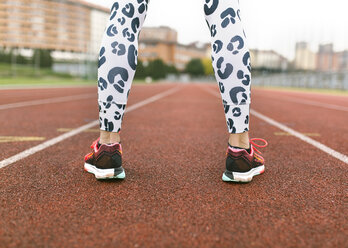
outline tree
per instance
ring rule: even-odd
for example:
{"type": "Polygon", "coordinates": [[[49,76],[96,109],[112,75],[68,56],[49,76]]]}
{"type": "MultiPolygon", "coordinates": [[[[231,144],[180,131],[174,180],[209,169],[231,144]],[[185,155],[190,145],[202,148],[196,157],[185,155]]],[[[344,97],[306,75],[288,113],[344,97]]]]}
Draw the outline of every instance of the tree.
{"type": "Polygon", "coordinates": [[[4,50],[0,49],[0,62],[8,63],[12,63],[14,60],[16,64],[27,64],[31,61],[30,60],[20,54],[16,54],[14,49],[12,49],[7,52],[4,50]]]}
{"type": "Polygon", "coordinates": [[[146,68],[144,66],[143,62],[140,60],[138,60],[135,76],[135,78],[139,79],[143,79],[147,76],[146,72],[146,68]]]}
{"type": "Polygon", "coordinates": [[[16,63],[19,64],[28,64],[30,60],[31,59],[28,59],[25,57],[19,54],[19,55],[16,56],[16,63]]]}
{"type": "Polygon", "coordinates": [[[147,73],[147,75],[151,77],[156,80],[157,79],[165,78],[166,74],[167,74],[166,69],[167,67],[165,63],[160,59],[156,59],[154,60],[149,62],[149,63],[146,69],[147,73]]]}
{"type": "Polygon", "coordinates": [[[8,53],[4,50],[1,49],[0,52],[0,62],[9,63],[11,62],[11,57],[10,53],[8,53]]]}
{"type": "Polygon", "coordinates": [[[178,74],[178,69],[173,65],[167,65],[166,72],[168,74],[178,74]]]}
{"type": "Polygon", "coordinates": [[[214,71],[213,69],[212,62],[211,58],[206,58],[202,59],[202,61],[204,68],[205,75],[214,75],[214,71]]]}
{"type": "Polygon", "coordinates": [[[192,76],[200,76],[205,74],[205,72],[203,64],[201,60],[199,59],[193,59],[186,65],[185,72],[191,75],[192,76]]]}
{"type": "Polygon", "coordinates": [[[32,63],[37,65],[42,68],[51,68],[53,63],[53,60],[51,56],[51,51],[49,50],[39,49],[35,49],[35,50],[32,57],[32,63]]]}

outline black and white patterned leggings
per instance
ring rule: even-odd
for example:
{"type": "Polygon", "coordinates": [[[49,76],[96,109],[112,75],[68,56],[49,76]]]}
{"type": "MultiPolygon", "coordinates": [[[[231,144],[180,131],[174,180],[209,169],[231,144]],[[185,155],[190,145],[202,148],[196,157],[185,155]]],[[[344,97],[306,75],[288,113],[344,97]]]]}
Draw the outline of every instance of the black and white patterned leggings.
{"type": "MultiPolygon", "coordinates": [[[[136,69],[138,50],[138,36],[146,17],[148,6],[148,0],[119,0],[113,4],[109,20],[102,41],[99,60],[98,81],[100,128],[105,131],[114,132],[120,131],[129,93],[136,69]]],[[[213,67],[222,97],[229,133],[240,133],[248,131],[249,125],[250,88],[251,78],[250,56],[240,16],[239,0],[204,0],[204,12],[211,34],[212,53],[213,67]]]]}

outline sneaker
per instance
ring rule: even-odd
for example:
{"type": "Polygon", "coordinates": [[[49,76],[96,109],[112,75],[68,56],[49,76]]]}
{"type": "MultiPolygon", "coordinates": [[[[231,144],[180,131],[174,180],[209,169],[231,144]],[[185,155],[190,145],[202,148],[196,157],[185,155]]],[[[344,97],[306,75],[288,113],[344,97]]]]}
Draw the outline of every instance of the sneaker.
{"type": "Polygon", "coordinates": [[[268,145],[267,141],[263,139],[256,138],[250,140],[250,153],[245,149],[237,149],[229,146],[227,150],[226,167],[226,171],[223,173],[222,180],[226,182],[248,182],[252,181],[253,177],[260,174],[264,173],[265,169],[264,162],[264,158],[260,154],[262,153],[256,149],[255,146],[258,147],[263,148],[268,145]],[[264,145],[258,145],[253,141],[260,141],[264,142],[264,145]]]}
{"type": "Polygon", "coordinates": [[[94,174],[97,179],[125,179],[125,172],[122,166],[122,148],[121,144],[117,143],[111,145],[105,144],[99,144],[99,138],[91,144],[93,151],[85,156],[85,160],[84,169],[88,172],[94,174]]]}

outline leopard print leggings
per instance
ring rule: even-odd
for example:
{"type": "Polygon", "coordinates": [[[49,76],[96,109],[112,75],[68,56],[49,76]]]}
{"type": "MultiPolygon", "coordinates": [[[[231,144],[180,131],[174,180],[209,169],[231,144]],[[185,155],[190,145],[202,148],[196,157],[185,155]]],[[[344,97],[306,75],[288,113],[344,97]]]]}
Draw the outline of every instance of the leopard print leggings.
{"type": "MultiPolygon", "coordinates": [[[[120,131],[129,93],[136,69],[138,50],[138,37],[147,14],[149,0],[119,0],[112,5],[110,17],[102,41],[99,58],[98,79],[98,85],[100,125],[101,130],[116,132],[120,131]]],[[[242,133],[249,130],[249,115],[251,75],[250,56],[240,16],[239,0],[205,0],[204,11],[206,20],[211,33],[212,55],[213,67],[222,98],[229,133],[242,133]]]]}

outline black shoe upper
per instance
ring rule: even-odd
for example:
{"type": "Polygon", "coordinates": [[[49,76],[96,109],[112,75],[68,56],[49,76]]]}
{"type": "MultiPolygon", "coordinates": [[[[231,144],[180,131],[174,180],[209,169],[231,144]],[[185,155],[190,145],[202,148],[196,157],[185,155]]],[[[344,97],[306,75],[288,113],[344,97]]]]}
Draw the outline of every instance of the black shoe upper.
{"type": "Polygon", "coordinates": [[[100,169],[110,169],[121,168],[122,166],[122,149],[120,145],[121,144],[107,145],[104,144],[100,145],[96,144],[96,152],[95,150],[90,154],[86,156],[85,161],[87,163],[95,166],[100,169]]]}
{"type": "Polygon", "coordinates": [[[250,171],[252,169],[263,165],[263,161],[259,159],[259,158],[254,151],[252,156],[247,150],[243,149],[238,149],[235,151],[231,151],[233,150],[229,148],[227,152],[226,165],[226,170],[232,172],[238,172],[242,173],[250,171]]]}

